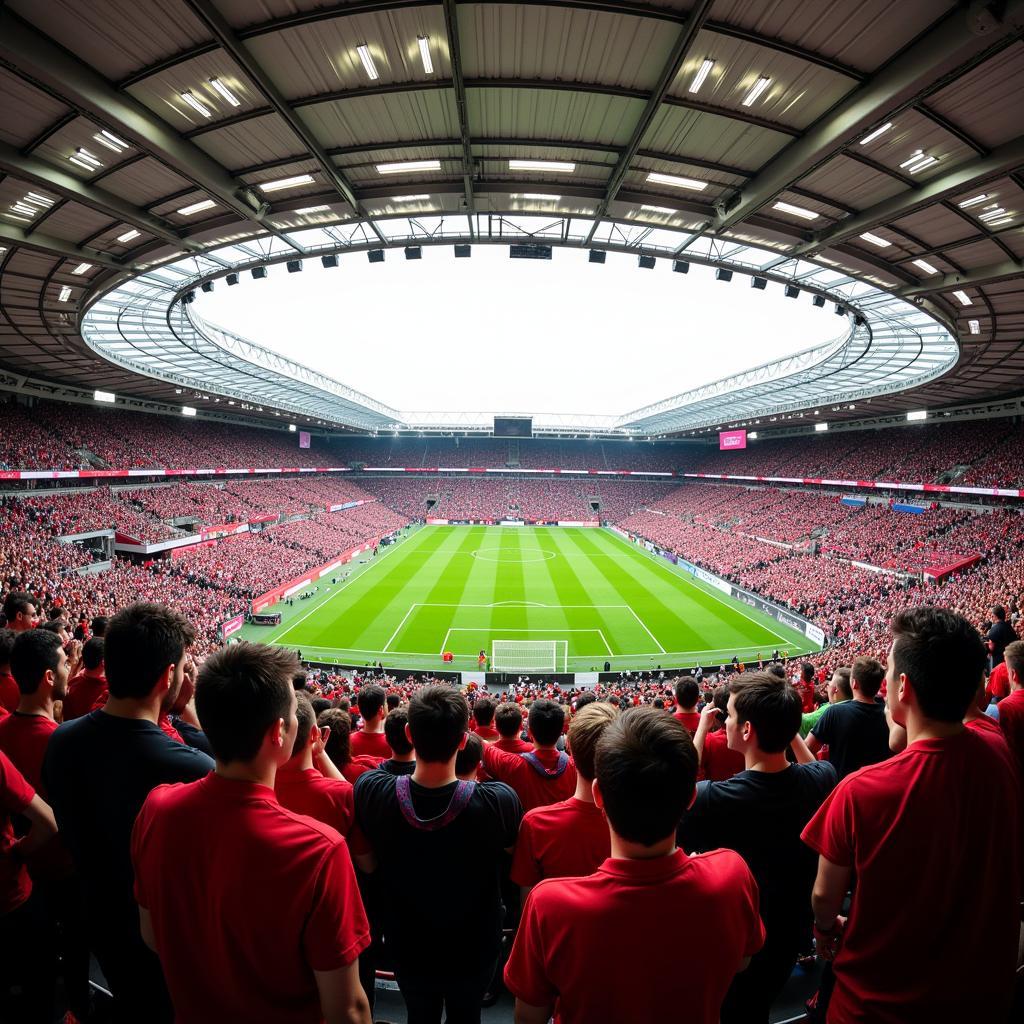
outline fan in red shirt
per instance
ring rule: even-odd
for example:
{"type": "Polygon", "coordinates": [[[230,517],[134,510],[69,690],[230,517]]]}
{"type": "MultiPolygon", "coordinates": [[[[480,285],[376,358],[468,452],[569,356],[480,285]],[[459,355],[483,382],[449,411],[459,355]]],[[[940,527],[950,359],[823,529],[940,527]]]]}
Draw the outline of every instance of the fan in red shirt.
{"type": "Polygon", "coordinates": [[[497,749],[494,744],[484,744],[483,765],[492,778],[510,785],[516,792],[525,811],[567,799],[575,793],[577,776],[574,765],[567,754],[556,749],[555,745],[561,735],[565,716],[563,708],[554,701],[543,699],[532,702],[529,713],[529,728],[535,742],[535,751],[523,754],[513,754],[497,749]]]}
{"type": "Polygon", "coordinates": [[[107,683],[104,672],[104,640],[100,637],[91,637],[82,646],[82,669],[69,680],[67,696],[64,698],[62,720],[69,721],[87,714],[107,697],[107,683]]]}
{"type": "Polygon", "coordinates": [[[816,672],[812,663],[804,662],[801,666],[800,678],[794,684],[801,697],[803,714],[809,714],[815,709],[815,686],[816,672]]]}
{"type": "Polygon", "coordinates": [[[572,718],[569,731],[569,745],[577,772],[576,792],[568,800],[535,808],[525,815],[520,828],[511,870],[511,880],[521,887],[524,895],[538,882],[545,878],[589,875],[595,871],[610,854],[609,830],[603,813],[594,802],[592,792],[596,746],[605,729],[616,719],[617,711],[607,703],[588,704],[572,718]]]}
{"type": "Polygon", "coordinates": [[[357,704],[363,724],[361,729],[351,735],[350,748],[353,757],[364,756],[371,756],[381,760],[390,758],[393,754],[384,733],[384,721],[387,713],[386,700],[386,691],[375,683],[362,686],[357,695],[357,704]]]}
{"type": "Polygon", "coordinates": [[[328,708],[320,713],[316,722],[321,731],[326,733],[325,752],[345,780],[354,785],[355,781],[362,773],[375,769],[384,759],[373,756],[352,756],[351,743],[353,736],[351,732],[351,719],[348,713],[340,708],[328,708]]]}
{"type": "Polygon", "coordinates": [[[724,723],[727,716],[729,688],[723,683],[716,688],[712,701],[716,712],[710,714],[706,707],[694,736],[694,744],[698,754],[699,764],[698,779],[723,782],[745,769],[745,758],[741,752],[730,749],[724,723]]]}
{"type": "Polygon", "coordinates": [[[998,702],[1010,694],[1011,688],[1008,673],[1008,668],[1004,660],[994,667],[988,679],[986,694],[998,702]]]}
{"type": "Polygon", "coordinates": [[[329,738],[329,727],[321,736],[310,699],[306,693],[298,691],[296,709],[297,728],[291,758],[278,769],[275,781],[275,792],[281,805],[297,813],[307,815],[333,827],[343,836],[347,836],[352,825],[354,812],[352,784],[347,781],[324,753],[324,744],[329,738]]]}
{"type": "Polygon", "coordinates": [[[369,1006],[358,978],[357,958],[369,942],[368,928],[346,842],[332,827],[284,808],[273,793],[277,770],[290,758],[297,728],[292,677],[297,667],[294,652],[240,641],[217,652],[201,668],[196,690],[197,711],[216,758],[216,770],[196,783],[159,786],[150,793],[135,822],[132,837],[132,857],[143,938],[159,955],[178,1020],[259,1021],[271,1015],[277,1024],[319,1024],[324,1017],[370,1024],[369,1006]]]}
{"type": "Polygon", "coordinates": [[[16,682],[10,671],[10,662],[11,654],[17,634],[12,629],[0,629],[0,715],[13,711],[17,708],[20,698],[20,691],[16,682]]]}
{"type": "Polygon", "coordinates": [[[507,988],[516,996],[516,1019],[519,1024],[542,1024],[555,1012],[560,1024],[660,1024],[680,1011],[691,1024],[717,1024],[722,1001],[734,975],[763,944],[765,935],[758,911],[758,887],[740,856],[729,849],[691,857],[676,847],[674,830],[694,794],[697,765],[696,751],[686,731],[656,708],[644,707],[627,710],[605,730],[597,746],[594,796],[610,825],[611,855],[594,874],[580,878],[553,878],[540,881],[530,894],[504,975],[507,988]],[[680,964],[686,968],[685,996],[680,992],[680,964]],[[614,965],[614,971],[597,976],[603,964],[614,965]]]}
{"type": "Polygon", "coordinates": [[[700,695],[700,689],[695,679],[688,675],[680,678],[675,686],[675,698],[678,709],[673,715],[693,737],[700,723],[700,714],[696,711],[700,695]]]}
{"type": "Polygon", "coordinates": [[[1007,645],[1004,651],[1004,662],[1007,668],[1011,691],[998,705],[999,715],[998,723],[1018,768],[1018,776],[1024,783],[1024,641],[1014,641],[1007,645]]]}
{"type": "Polygon", "coordinates": [[[491,743],[500,739],[498,730],[494,726],[494,719],[497,705],[493,698],[481,696],[473,703],[471,729],[486,743],[491,743]]]}
{"type": "Polygon", "coordinates": [[[5,597],[2,609],[7,628],[16,633],[35,628],[39,622],[39,603],[30,593],[23,591],[12,591],[5,597]]]}
{"type": "Polygon", "coordinates": [[[941,1020],[1006,1020],[1014,985],[1019,933],[1021,789],[1001,756],[982,736],[962,724],[988,657],[978,633],[963,616],[927,605],[902,611],[893,621],[893,641],[888,660],[887,702],[892,721],[906,730],[908,747],[895,757],[852,773],[837,786],[805,829],[802,837],[820,856],[812,900],[818,953],[834,960],[834,985],[827,1020],[844,1024],[928,1024],[941,1020]],[[848,920],[838,916],[847,893],[855,881],[848,920]],[[986,978],[982,987],[964,982],[975,976],[986,978]],[[970,898],[945,898],[954,892],[970,898]]]}
{"type": "Polygon", "coordinates": [[[534,750],[533,744],[521,739],[523,717],[521,707],[513,702],[507,702],[498,706],[495,715],[494,722],[500,738],[495,741],[494,745],[497,749],[511,753],[524,753],[534,750]]]}

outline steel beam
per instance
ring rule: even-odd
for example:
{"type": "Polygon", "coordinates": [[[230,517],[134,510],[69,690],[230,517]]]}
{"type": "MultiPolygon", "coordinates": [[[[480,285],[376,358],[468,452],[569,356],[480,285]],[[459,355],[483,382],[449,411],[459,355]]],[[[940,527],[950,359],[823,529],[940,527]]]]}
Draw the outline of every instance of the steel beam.
{"type": "MultiPolygon", "coordinates": [[[[10,245],[37,250],[54,256],[86,262],[106,268],[121,271],[137,271],[142,268],[132,262],[120,261],[107,254],[76,245],[63,239],[33,231],[29,231],[15,225],[0,221],[0,241],[10,245]]],[[[91,283],[84,280],[83,285],[91,283]]]]}
{"type": "Polygon", "coordinates": [[[992,264],[958,274],[947,274],[894,290],[893,294],[906,298],[910,298],[986,284],[1018,277],[1024,278],[1024,260],[1007,260],[996,264],[992,264]]]}
{"type": "Polygon", "coordinates": [[[468,122],[468,106],[464,79],[456,0],[443,0],[443,7],[451,70],[462,153],[464,187],[467,211],[471,216],[475,211],[475,204],[473,192],[474,163],[470,130],[468,122]]]}
{"type": "Polygon", "coordinates": [[[944,76],[959,75],[984,60],[993,47],[999,47],[1008,36],[1019,36],[1024,15],[1024,0],[1006,0],[1000,15],[990,13],[996,4],[980,9],[955,9],[818,120],[803,135],[774,158],[716,215],[715,230],[722,231],[751,215],[791,185],[821,165],[883,118],[910,107],[932,91],[944,76]]]}

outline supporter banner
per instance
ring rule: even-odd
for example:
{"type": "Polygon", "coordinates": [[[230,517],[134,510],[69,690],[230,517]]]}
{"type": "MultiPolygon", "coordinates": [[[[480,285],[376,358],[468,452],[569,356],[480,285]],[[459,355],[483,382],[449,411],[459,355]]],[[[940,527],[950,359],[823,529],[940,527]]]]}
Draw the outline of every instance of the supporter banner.
{"type": "Polygon", "coordinates": [[[358,500],[329,506],[327,511],[334,512],[360,506],[369,502],[363,500],[358,500]]]}
{"type": "Polygon", "coordinates": [[[864,508],[866,505],[866,498],[850,497],[846,496],[841,499],[841,503],[847,506],[858,508],[864,508]]]}
{"type": "Polygon", "coordinates": [[[276,522],[279,518],[279,514],[268,514],[266,515],[253,517],[248,520],[248,525],[256,525],[265,523],[276,522]]]}
{"type": "Polygon", "coordinates": [[[200,526],[199,531],[200,538],[204,540],[220,537],[236,535],[249,531],[249,524],[247,523],[228,523],[206,526],[200,526]]]}
{"type": "Polygon", "coordinates": [[[222,623],[221,628],[222,639],[226,640],[231,635],[241,629],[244,623],[244,616],[240,614],[222,623]]]}
{"type": "Polygon", "coordinates": [[[927,507],[912,504],[900,503],[893,503],[892,506],[893,510],[906,513],[918,515],[922,514],[927,511],[927,507]]]}

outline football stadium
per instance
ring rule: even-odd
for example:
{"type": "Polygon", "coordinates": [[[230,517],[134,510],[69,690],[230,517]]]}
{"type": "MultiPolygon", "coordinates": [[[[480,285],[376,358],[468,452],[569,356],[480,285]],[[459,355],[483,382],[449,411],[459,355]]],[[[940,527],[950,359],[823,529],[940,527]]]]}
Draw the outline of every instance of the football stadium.
{"type": "Polygon", "coordinates": [[[132,0],[6,0],[0,15],[0,1018],[15,1024],[1008,1024],[1024,1020],[1024,55],[1023,0],[132,0]]]}

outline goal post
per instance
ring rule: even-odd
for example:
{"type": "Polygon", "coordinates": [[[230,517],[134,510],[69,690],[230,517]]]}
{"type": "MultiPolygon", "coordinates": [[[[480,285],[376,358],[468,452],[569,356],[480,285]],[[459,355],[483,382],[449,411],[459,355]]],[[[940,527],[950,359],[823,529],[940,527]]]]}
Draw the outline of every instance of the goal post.
{"type": "Polygon", "coordinates": [[[539,673],[565,672],[567,664],[568,640],[493,640],[492,645],[491,670],[496,672],[539,673]]]}

